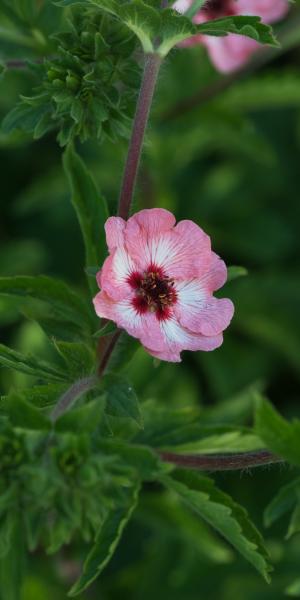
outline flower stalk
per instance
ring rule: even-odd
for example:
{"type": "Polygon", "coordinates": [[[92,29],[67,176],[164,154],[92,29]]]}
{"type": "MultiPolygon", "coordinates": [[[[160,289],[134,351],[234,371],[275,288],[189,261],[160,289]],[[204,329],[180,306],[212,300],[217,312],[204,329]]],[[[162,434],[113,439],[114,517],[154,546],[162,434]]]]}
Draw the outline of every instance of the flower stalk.
{"type": "Polygon", "coordinates": [[[94,375],[88,377],[80,379],[74,382],[71,386],[60,398],[52,411],[50,415],[50,419],[53,424],[65,413],[71,409],[76,401],[80,396],[96,386],[98,382],[98,378],[94,375]]]}
{"type": "Polygon", "coordinates": [[[156,83],[162,59],[157,53],[145,54],[145,60],[143,76],[139,95],[137,103],[132,132],[124,172],[119,201],[118,215],[124,219],[128,219],[129,214],[134,192],[136,180],[142,149],[143,143],[151,106],[156,83]]]}

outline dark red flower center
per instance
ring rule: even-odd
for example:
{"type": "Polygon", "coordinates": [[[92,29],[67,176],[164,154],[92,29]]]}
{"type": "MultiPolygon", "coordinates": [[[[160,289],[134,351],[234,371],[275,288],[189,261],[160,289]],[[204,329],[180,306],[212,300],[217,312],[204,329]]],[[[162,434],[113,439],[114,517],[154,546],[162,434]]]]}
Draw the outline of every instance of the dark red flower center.
{"type": "Polygon", "coordinates": [[[148,311],[155,312],[158,319],[162,320],[170,317],[170,307],[176,302],[177,296],[174,286],[174,281],[164,274],[163,269],[152,264],[144,273],[134,272],[129,277],[128,282],[135,290],[135,296],[133,300],[133,304],[137,311],[141,314],[148,311]]]}
{"type": "Polygon", "coordinates": [[[234,14],[234,11],[232,7],[233,3],[233,0],[207,0],[202,10],[209,13],[209,18],[213,19],[218,18],[224,16],[229,16],[234,14]]]}

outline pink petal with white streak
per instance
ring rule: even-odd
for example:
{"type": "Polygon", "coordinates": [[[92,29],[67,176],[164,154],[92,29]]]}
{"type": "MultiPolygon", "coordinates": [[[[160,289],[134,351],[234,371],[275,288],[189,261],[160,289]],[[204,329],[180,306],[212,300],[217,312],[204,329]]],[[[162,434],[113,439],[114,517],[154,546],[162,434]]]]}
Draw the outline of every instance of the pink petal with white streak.
{"type": "Polygon", "coordinates": [[[124,231],[126,226],[126,222],[122,218],[118,217],[111,217],[107,219],[105,225],[106,239],[108,247],[110,252],[116,248],[116,247],[124,245],[124,231]]]}
{"type": "Polygon", "coordinates": [[[119,302],[113,301],[105,292],[101,292],[96,295],[93,301],[96,313],[99,317],[108,319],[114,321],[118,327],[125,329],[130,335],[139,339],[142,344],[154,350],[163,351],[165,347],[165,341],[160,328],[159,322],[154,314],[150,312],[143,314],[138,314],[132,304],[132,298],[128,298],[119,302]]]}
{"type": "Polygon", "coordinates": [[[142,271],[148,268],[152,264],[163,269],[166,274],[171,278],[175,278],[199,276],[206,271],[207,271],[211,262],[211,249],[209,236],[203,232],[203,230],[194,223],[188,220],[179,222],[172,230],[161,233],[153,234],[148,233],[136,220],[128,222],[125,235],[125,242],[129,253],[133,260],[142,271]]]}
{"type": "Polygon", "coordinates": [[[217,335],[227,328],[232,318],[234,311],[233,303],[228,299],[218,299],[208,294],[205,284],[200,280],[195,279],[191,281],[181,282],[176,286],[177,296],[177,301],[174,307],[174,311],[181,325],[196,333],[202,334],[206,336],[212,336],[217,335]]]}
{"type": "Polygon", "coordinates": [[[120,246],[114,249],[110,255],[105,261],[97,279],[100,288],[108,294],[113,300],[120,300],[127,297],[133,291],[127,281],[130,275],[135,269],[135,265],[125,248],[125,247],[120,246]]]}

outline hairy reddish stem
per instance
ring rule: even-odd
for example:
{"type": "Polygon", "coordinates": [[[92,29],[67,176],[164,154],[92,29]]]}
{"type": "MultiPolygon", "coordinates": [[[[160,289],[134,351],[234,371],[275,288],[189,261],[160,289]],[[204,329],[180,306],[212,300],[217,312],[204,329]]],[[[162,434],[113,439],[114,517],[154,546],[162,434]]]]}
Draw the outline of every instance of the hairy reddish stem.
{"type": "Polygon", "coordinates": [[[75,402],[80,396],[96,386],[98,382],[98,378],[94,375],[88,377],[80,379],[73,383],[69,389],[61,396],[51,413],[50,418],[53,423],[66,412],[70,410],[73,406],[75,402]]]}
{"type": "Polygon", "coordinates": [[[266,450],[260,450],[252,452],[247,452],[231,454],[191,455],[183,455],[170,452],[159,452],[159,456],[163,461],[171,463],[184,468],[195,469],[207,471],[215,471],[238,470],[285,462],[283,459],[266,450]]]}
{"type": "Polygon", "coordinates": [[[142,150],[143,142],[156,82],[161,62],[161,58],[158,54],[153,53],[145,55],[145,61],[143,77],[139,94],[133,126],[123,178],[119,202],[118,215],[124,219],[128,218],[133,197],[137,174],[142,150]]]}

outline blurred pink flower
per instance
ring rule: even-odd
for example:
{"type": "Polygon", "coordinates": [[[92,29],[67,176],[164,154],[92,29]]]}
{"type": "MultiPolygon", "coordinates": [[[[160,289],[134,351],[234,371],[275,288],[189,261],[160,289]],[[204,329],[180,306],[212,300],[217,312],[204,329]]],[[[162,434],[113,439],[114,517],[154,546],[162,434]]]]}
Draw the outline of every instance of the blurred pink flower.
{"type": "Polygon", "coordinates": [[[167,210],[155,208],[139,211],[126,222],[121,217],[110,217],[105,224],[107,242],[110,253],[96,277],[101,290],[94,299],[94,304],[97,315],[115,322],[117,326],[126,330],[130,335],[139,339],[149,354],[163,360],[179,363],[181,350],[212,350],[220,346],[223,340],[222,332],[229,324],[235,308],[230,300],[216,298],[211,294],[225,284],[227,272],[225,264],[211,249],[210,238],[202,229],[190,220],[181,221],[175,226],[175,217],[167,210]]]}
{"type": "MultiPolygon", "coordinates": [[[[213,36],[197,35],[182,43],[182,45],[188,45],[203,44],[207,49],[210,57],[216,69],[223,73],[227,73],[238,69],[244,65],[255,51],[260,47],[260,44],[254,40],[246,37],[234,34],[230,34],[225,37],[217,37],[213,36]]],[[[263,22],[268,23],[272,23],[277,21],[284,17],[289,8],[289,4],[288,0],[208,0],[199,13],[194,16],[193,21],[198,24],[210,20],[232,15],[253,15],[260,16],[263,22]]],[[[173,6],[178,11],[184,13],[193,4],[193,0],[177,0],[173,6]]]]}

